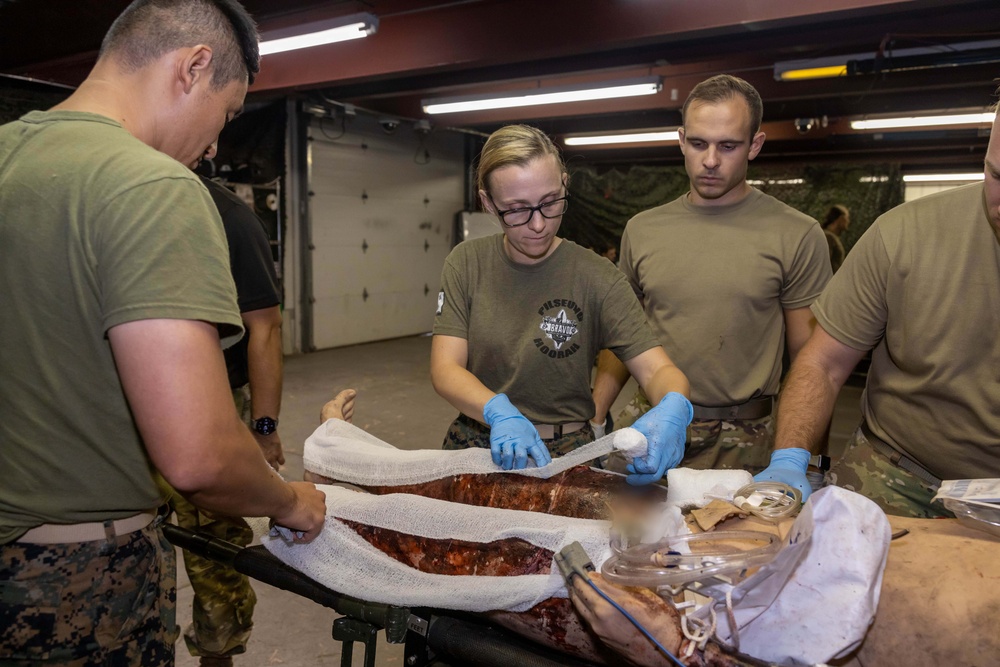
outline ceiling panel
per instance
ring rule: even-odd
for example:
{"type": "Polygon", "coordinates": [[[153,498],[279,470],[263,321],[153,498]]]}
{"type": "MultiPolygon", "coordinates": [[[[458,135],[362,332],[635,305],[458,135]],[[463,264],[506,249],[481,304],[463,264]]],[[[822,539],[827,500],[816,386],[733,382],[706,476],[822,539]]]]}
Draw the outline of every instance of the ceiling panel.
{"type": "MultiPolygon", "coordinates": [[[[533,122],[557,137],[567,133],[672,126],[679,122],[679,107],[694,84],[718,72],[734,73],[752,82],[764,97],[767,143],[760,160],[895,160],[910,165],[980,165],[987,137],[977,128],[878,136],[851,132],[846,120],[860,115],[988,107],[1000,72],[1000,48],[994,62],[900,70],[899,50],[1000,39],[1000,2],[993,0],[698,0],[454,0],[450,1],[386,0],[324,2],[315,0],[245,0],[264,31],[368,10],[379,17],[379,32],[366,39],[266,57],[250,101],[294,94],[337,113],[350,103],[361,113],[391,115],[406,123],[428,118],[434,126],[486,132],[508,122],[533,122]],[[651,74],[662,76],[663,90],[653,97],[425,117],[419,103],[424,98],[555,85],[651,74]],[[882,69],[878,73],[802,82],[778,82],[772,74],[775,61],[861,54],[882,69]],[[815,119],[808,132],[795,131],[797,117],[815,119]]],[[[91,67],[104,32],[126,2],[121,0],[0,0],[0,73],[76,85],[91,67]]],[[[585,151],[585,157],[597,161],[678,161],[677,149],[628,147],[585,151]]]]}

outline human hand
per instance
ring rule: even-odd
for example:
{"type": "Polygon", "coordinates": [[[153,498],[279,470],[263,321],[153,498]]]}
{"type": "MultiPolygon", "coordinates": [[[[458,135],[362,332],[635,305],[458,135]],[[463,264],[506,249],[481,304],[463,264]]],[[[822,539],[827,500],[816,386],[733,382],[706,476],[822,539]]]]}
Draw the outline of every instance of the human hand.
{"type": "Polygon", "coordinates": [[[812,493],[812,488],[806,476],[810,455],[808,450],[801,448],[786,448],[776,450],[771,454],[770,464],[766,469],[754,476],[754,482],[774,481],[784,483],[801,491],[803,504],[812,493]]]}
{"type": "Polygon", "coordinates": [[[264,435],[255,431],[251,431],[267,462],[276,472],[285,462],[282,444],[280,437],[276,431],[268,435],[264,435]]]}
{"type": "MultiPolygon", "coordinates": [[[[670,661],[619,611],[603,598],[580,576],[574,576],[568,589],[570,599],[578,613],[604,644],[628,660],[628,664],[648,666],[673,665],[670,661]]],[[[649,589],[637,588],[623,588],[605,581],[598,572],[589,573],[590,580],[649,631],[651,635],[674,655],[679,654],[682,637],[677,619],[677,612],[649,589]]]]}
{"type": "Polygon", "coordinates": [[[634,459],[626,468],[631,473],[627,478],[628,484],[639,485],[654,482],[662,478],[667,469],[675,467],[683,458],[687,427],[693,417],[693,408],[689,400],[680,393],[670,392],[663,397],[660,402],[633,424],[633,428],[641,432],[646,438],[648,443],[646,456],[634,459]]]}
{"type": "Polygon", "coordinates": [[[294,494],[294,501],[288,511],[271,517],[276,525],[286,528],[294,534],[296,542],[310,542],[318,536],[325,522],[326,512],[325,493],[316,488],[314,484],[306,482],[289,482],[288,484],[294,494]]]}
{"type": "Polygon", "coordinates": [[[529,454],[539,468],[551,462],[551,457],[533,424],[512,405],[505,394],[497,394],[484,405],[484,417],[491,428],[490,437],[492,459],[494,463],[506,470],[525,468],[529,454]]]}

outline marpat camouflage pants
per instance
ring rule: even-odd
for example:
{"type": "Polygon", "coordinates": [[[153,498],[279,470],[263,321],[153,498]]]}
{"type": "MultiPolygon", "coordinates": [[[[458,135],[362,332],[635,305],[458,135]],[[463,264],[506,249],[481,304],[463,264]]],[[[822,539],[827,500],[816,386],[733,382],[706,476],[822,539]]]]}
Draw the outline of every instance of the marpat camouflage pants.
{"type": "Polygon", "coordinates": [[[0,546],[0,663],[3,667],[50,665],[73,667],[120,666],[152,667],[173,665],[176,637],[176,562],[174,548],[167,542],[158,526],[151,526],[108,540],[58,544],[11,543],[0,546]]]}
{"type": "MultiPolygon", "coordinates": [[[[490,449],[490,428],[461,414],[450,426],[443,443],[442,450],[456,450],[476,447],[490,449]]],[[[553,458],[562,456],[594,440],[593,432],[588,422],[579,430],[556,439],[543,441],[553,458]]]]}
{"type": "MultiPolygon", "coordinates": [[[[697,469],[744,469],[755,475],[769,465],[773,442],[773,418],[769,416],[751,420],[693,420],[688,429],[684,457],[677,467],[685,467],[697,469]]],[[[640,389],[615,420],[615,429],[632,426],[636,420],[651,409],[650,401],[640,389]]],[[[613,470],[624,470],[624,459],[616,461],[621,455],[613,455],[608,467],[613,470]]]]}
{"type": "Polygon", "coordinates": [[[955,516],[940,503],[932,503],[931,499],[937,491],[935,487],[908,471],[893,464],[888,457],[876,451],[859,427],[848,442],[843,455],[835,461],[825,477],[827,484],[839,486],[856,492],[872,500],[887,514],[922,518],[951,517],[955,516]]]}
{"type": "MultiPolygon", "coordinates": [[[[221,563],[184,551],[183,560],[194,594],[191,623],[184,629],[184,639],[191,656],[229,656],[244,653],[253,627],[252,615],[257,600],[248,577],[221,563]]],[[[161,481],[161,486],[176,514],[178,525],[241,546],[248,546],[254,537],[252,531],[242,518],[210,514],[198,509],[161,481]]],[[[233,390],[234,403],[242,421],[248,424],[250,420],[250,394],[248,384],[233,390]]]]}

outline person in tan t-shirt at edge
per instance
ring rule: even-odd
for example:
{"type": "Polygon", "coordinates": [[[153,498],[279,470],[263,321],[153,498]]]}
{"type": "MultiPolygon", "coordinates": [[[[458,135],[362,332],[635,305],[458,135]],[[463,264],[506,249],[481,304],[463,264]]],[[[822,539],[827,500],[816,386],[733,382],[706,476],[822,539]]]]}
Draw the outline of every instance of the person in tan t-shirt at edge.
{"type": "MultiPolygon", "coordinates": [[[[691,185],[690,191],[676,200],[638,214],[628,222],[621,243],[620,264],[668,355],[690,379],[694,413],[681,466],[696,468],[745,468],[763,478],[791,483],[807,497],[811,489],[805,475],[810,455],[803,447],[786,450],[771,459],[772,411],[779,384],[785,344],[793,360],[810,334],[814,323],[809,308],[831,277],[827,243],[818,222],[747,184],[747,164],[759,154],[766,136],[759,131],[763,106],[758,92],[745,80],[721,74],[696,85],[684,103],[680,143],[691,185]]],[[[629,376],[625,368],[602,350],[594,388],[597,422],[602,421],[629,376]]],[[[616,422],[616,427],[628,426],[650,406],[640,390],[616,422]]]]}

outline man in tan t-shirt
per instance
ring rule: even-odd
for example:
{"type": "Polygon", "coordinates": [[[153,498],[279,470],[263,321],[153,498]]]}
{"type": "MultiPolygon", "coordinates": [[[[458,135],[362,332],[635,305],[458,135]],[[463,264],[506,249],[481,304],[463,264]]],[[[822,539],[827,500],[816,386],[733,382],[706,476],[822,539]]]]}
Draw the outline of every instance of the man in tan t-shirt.
{"type": "MultiPolygon", "coordinates": [[[[665,350],[690,379],[694,413],[681,466],[700,468],[745,468],[756,473],[768,466],[771,453],[771,414],[774,396],[778,391],[784,346],[793,358],[810,335],[812,318],[809,308],[831,276],[827,244],[818,222],[750,186],[745,179],[749,162],[759,154],[766,136],[759,131],[763,107],[758,93],[749,83],[731,75],[719,75],[696,85],[684,103],[680,143],[691,185],[690,191],[674,201],[639,214],[628,222],[621,242],[620,267],[629,280],[665,350]]],[[[601,423],[628,376],[621,364],[602,351],[594,392],[597,420],[601,423]]],[[[800,449],[782,454],[762,475],[795,485],[808,495],[809,487],[805,474],[810,452],[800,449]]],[[[649,407],[640,392],[615,425],[628,426],[649,407]]]]}
{"type": "Polygon", "coordinates": [[[819,324],[792,367],[780,400],[775,449],[816,447],[831,414],[838,389],[867,350],[874,348],[862,402],[863,422],[829,475],[830,482],[866,494],[890,514],[931,517],[950,514],[940,505],[930,502],[941,479],[1000,478],[1000,346],[997,339],[1000,319],[1000,120],[994,120],[985,162],[985,182],[951,189],[904,204],[882,215],[860,239],[828,287],[812,307],[819,324]]]}

